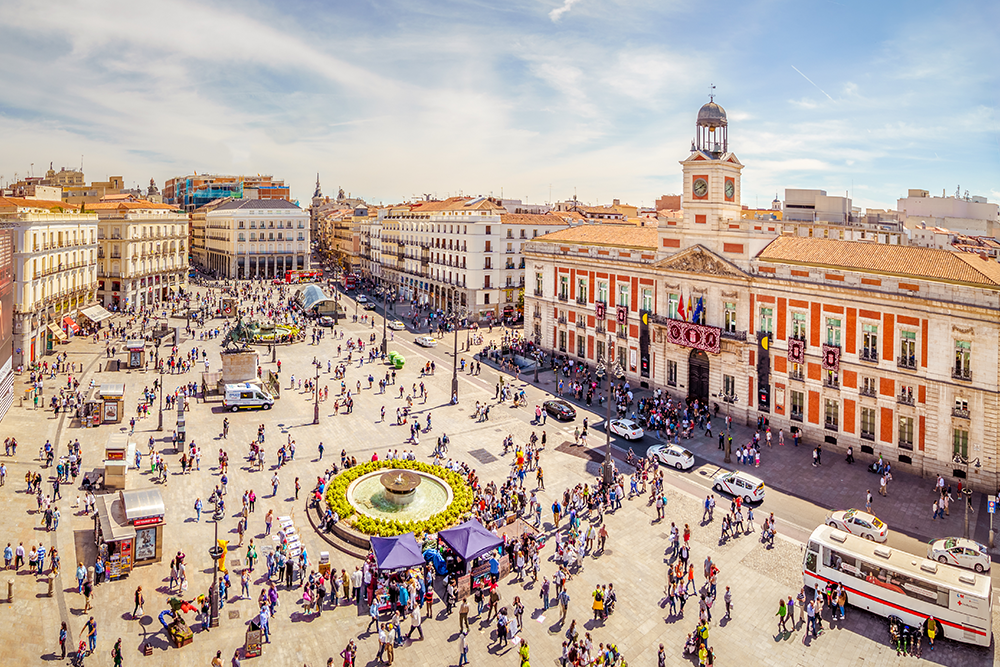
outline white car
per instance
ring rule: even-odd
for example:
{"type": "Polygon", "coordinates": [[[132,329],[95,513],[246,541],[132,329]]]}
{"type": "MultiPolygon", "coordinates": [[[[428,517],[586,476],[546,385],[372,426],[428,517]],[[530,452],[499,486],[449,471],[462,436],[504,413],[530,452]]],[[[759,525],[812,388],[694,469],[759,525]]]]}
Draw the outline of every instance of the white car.
{"type": "Polygon", "coordinates": [[[980,574],[990,570],[991,563],[986,546],[972,540],[963,538],[943,538],[929,541],[927,558],[951,565],[973,570],[980,574]]]}
{"type": "Polygon", "coordinates": [[[627,440],[637,440],[643,437],[644,433],[643,429],[634,421],[630,419],[615,419],[610,422],[610,432],[627,440]]]}
{"type": "Polygon", "coordinates": [[[888,529],[886,524],[872,514],[854,509],[844,511],[834,511],[826,518],[826,524],[833,527],[856,536],[879,542],[886,542],[888,529]]]}
{"type": "Polygon", "coordinates": [[[713,488],[718,492],[741,497],[746,502],[758,502],[764,500],[765,486],[762,480],[742,471],[722,471],[713,478],[713,488]]]}
{"type": "Polygon", "coordinates": [[[435,347],[437,344],[437,340],[431,336],[426,335],[422,336],[415,337],[415,343],[420,346],[425,347],[435,347]]]}
{"type": "Polygon", "coordinates": [[[678,470],[686,470],[692,468],[695,462],[692,452],[677,445],[654,445],[647,450],[647,456],[654,457],[665,465],[672,467],[678,470]]]}
{"type": "Polygon", "coordinates": [[[368,299],[366,295],[362,294],[358,294],[356,297],[356,301],[359,303],[364,303],[368,301],[368,299]]]}
{"type": "Polygon", "coordinates": [[[402,321],[398,320],[394,320],[387,323],[387,327],[392,330],[401,330],[405,329],[405,325],[402,321]]]}

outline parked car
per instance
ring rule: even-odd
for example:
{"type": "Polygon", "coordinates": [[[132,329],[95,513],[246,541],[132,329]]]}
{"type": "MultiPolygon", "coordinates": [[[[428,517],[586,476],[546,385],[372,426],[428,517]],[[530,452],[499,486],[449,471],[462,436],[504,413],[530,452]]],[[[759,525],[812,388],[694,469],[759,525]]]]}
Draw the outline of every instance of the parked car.
{"type": "Polygon", "coordinates": [[[361,306],[365,310],[375,310],[376,308],[376,304],[372,301],[367,301],[361,306]]]}
{"type": "Polygon", "coordinates": [[[359,303],[364,303],[368,301],[368,299],[366,295],[362,294],[358,294],[356,297],[356,301],[359,303]]]}
{"type": "Polygon", "coordinates": [[[742,497],[745,502],[758,502],[764,500],[765,486],[762,480],[742,471],[728,472],[724,471],[717,474],[713,480],[713,487],[716,491],[726,493],[730,495],[742,497]]]}
{"type": "Polygon", "coordinates": [[[637,440],[643,438],[644,432],[639,424],[633,420],[629,419],[615,419],[610,422],[610,429],[612,433],[621,437],[627,440],[637,440]]]}
{"type": "Polygon", "coordinates": [[[398,320],[388,321],[387,326],[388,328],[394,330],[405,330],[405,325],[402,321],[398,320]]]}
{"type": "Polygon", "coordinates": [[[695,462],[693,453],[686,449],[677,445],[654,445],[647,450],[647,456],[653,457],[663,464],[678,470],[686,470],[692,468],[695,462]]]}
{"type": "Polygon", "coordinates": [[[427,335],[415,337],[415,343],[420,346],[425,347],[435,347],[437,343],[436,339],[431,336],[427,335]]]}
{"type": "Polygon", "coordinates": [[[321,316],[318,320],[318,325],[325,327],[331,327],[335,325],[336,321],[332,316],[321,316]]]}
{"type": "Polygon", "coordinates": [[[576,411],[574,407],[565,401],[559,400],[550,400],[544,402],[543,407],[547,413],[557,419],[564,421],[570,421],[576,418],[576,411]]]}
{"type": "Polygon", "coordinates": [[[927,558],[951,565],[973,570],[980,574],[990,570],[991,562],[986,546],[970,539],[953,537],[931,540],[928,545],[927,558]]]}
{"type": "Polygon", "coordinates": [[[886,542],[888,529],[886,524],[872,514],[854,509],[843,511],[834,511],[826,518],[826,524],[856,536],[879,542],[886,542]]]}

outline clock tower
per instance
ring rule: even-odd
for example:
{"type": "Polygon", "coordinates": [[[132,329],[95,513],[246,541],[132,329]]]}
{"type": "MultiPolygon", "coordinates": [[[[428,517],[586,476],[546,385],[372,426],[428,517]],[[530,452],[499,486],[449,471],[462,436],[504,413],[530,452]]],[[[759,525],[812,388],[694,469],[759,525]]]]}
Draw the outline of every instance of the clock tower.
{"type": "Polygon", "coordinates": [[[661,223],[661,252],[671,249],[680,250],[698,244],[743,267],[749,263],[749,245],[741,218],[741,172],[744,166],[730,150],[728,143],[728,122],[725,110],[714,102],[714,96],[699,110],[696,123],[696,133],[688,158],[680,162],[683,174],[682,216],[677,220],[667,220],[665,225],[661,223]]]}

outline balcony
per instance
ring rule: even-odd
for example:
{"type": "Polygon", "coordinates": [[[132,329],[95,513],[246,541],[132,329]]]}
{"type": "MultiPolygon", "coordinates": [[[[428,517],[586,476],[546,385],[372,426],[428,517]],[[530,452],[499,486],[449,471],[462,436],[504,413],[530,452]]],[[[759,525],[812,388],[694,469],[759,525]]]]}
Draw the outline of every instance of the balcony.
{"type": "Polygon", "coordinates": [[[897,358],[897,364],[898,368],[912,370],[916,370],[917,366],[917,361],[914,355],[902,355],[897,358]]]}
{"type": "Polygon", "coordinates": [[[576,303],[580,305],[587,305],[588,301],[586,296],[578,296],[576,299],[576,303]]]}
{"type": "Polygon", "coordinates": [[[908,450],[912,451],[914,447],[912,441],[908,441],[904,439],[900,438],[898,441],[898,447],[901,449],[908,450]]]}
{"type": "Polygon", "coordinates": [[[621,331],[617,331],[615,336],[619,339],[623,340],[627,340],[628,338],[627,333],[621,331]]]}
{"type": "Polygon", "coordinates": [[[839,380],[836,378],[831,378],[827,377],[823,379],[823,386],[828,388],[835,389],[840,389],[839,380]]]}
{"type": "Polygon", "coordinates": [[[865,396],[873,398],[877,398],[877,391],[875,387],[867,387],[863,386],[859,388],[859,393],[861,396],[865,396]]]}
{"type": "Polygon", "coordinates": [[[790,413],[790,418],[794,421],[803,422],[803,413],[800,411],[796,411],[792,410],[790,413]]]}
{"type": "Polygon", "coordinates": [[[800,382],[804,381],[804,374],[802,370],[798,370],[790,369],[788,373],[789,379],[792,380],[800,381],[800,382]]]}
{"type": "Polygon", "coordinates": [[[567,293],[561,293],[557,295],[558,300],[562,302],[568,302],[569,298],[567,293]]]}
{"type": "Polygon", "coordinates": [[[722,394],[722,399],[725,403],[730,404],[735,404],[739,398],[734,394],[726,394],[722,394]]]}
{"type": "Polygon", "coordinates": [[[720,332],[721,339],[733,340],[742,342],[746,342],[747,338],[747,331],[728,331],[724,329],[720,332]]]}
{"type": "Polygon", "coordinates": [[[559,324],[563,325],[567,324],[567,319],[566,315],[562,314],[564,315],[559,315],[557,319],[558,323],[559,324]]]}
{"type": "Polygon", "coordinates": [[[860,434],[861,439],[871,441],[875,441],[875,436],[874,432],[871,432],[862,430],[860,434]]]}
{"type": "Polygon", "coordinates": [[[897,402],[903,405],[914,406],[915,402],[914,397],[910,394],[901,394],[897,396],[897,402]]]}
{"type": "Polygon", "coordinates": [[[606,326],[602,324],[597,324],[595,327],[595,333],[599,335],[603,335],[607,333],[606,326]]]}
{"type": "Polygon", "coordinates": [[[536,311],[533,312],[533,317],[536,319],[541,319],[542,315],[541,316],[541,312],[536,310],[536,311]]]}
{"type": "Polygon", "coordinates": [[[968,409],[956,408],[952,408],[952,416],[958,418],[967,419],[971,419],[970,412],[968,409]]]}
{"type": "Polygon", "coordinates": [[[874,363],[878,363],[879,359],[878,352],[874,349],[870,349],[866,348],[866,349],[859,350],[858,354],[859,360],[874,363]]]}
{"type": "Polygon", "coordinates": [[[952,375],[953,379],[961,380],[966,381],[971,381],[971,368],[966,369],[960,368],[952,368],[952,375]]]}
{"type": "Polygon", "coordinates": [[[586,328],[586,324],[584,320],[578,317],[576,321],[576,327],[579,329],[583,330],[586,328]]]}
{"type": "Polygon", "coordinates": [[[838,422],[826,421],[824,425],[825,429],[830,430],[835,432],[839,430],[839,426],[838,422]]]}

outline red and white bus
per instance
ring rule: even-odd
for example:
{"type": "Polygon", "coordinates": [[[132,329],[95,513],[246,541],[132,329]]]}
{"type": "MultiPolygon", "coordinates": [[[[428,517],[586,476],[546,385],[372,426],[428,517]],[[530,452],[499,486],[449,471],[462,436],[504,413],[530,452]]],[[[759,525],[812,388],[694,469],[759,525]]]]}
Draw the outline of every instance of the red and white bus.
{"type": "Polygon", "coordinates": [[[314,282],[321,281],[323,277],[323,272],[320,270],[293,270],[285,272],[285,282],[289,284],[294,284],[308,282],[314,282]]]}
{"type": "Polygon", "coordinates": [[[358,278],[356,274],[350,273],[343,276],[343,283],[346,290],[350,291],[356,289],[358,282],[358,278]]]}
{"type": "Polygon", "coordinates": [[[830,582],[842,583],[846,591],[848,603],[881,616],[896,616],[912,627],[921,627],[930,616],[939,622],[944,636],[953,640],[989,647],[992,639],[992,594],[990,577],[917,556],[852,535],[824,524],[812,533],[805,551],[803,570],[805,586],[822,589],[830,582]]]}

